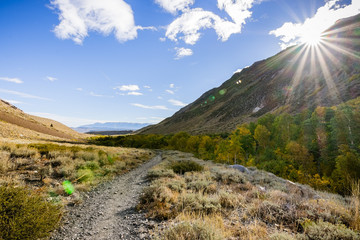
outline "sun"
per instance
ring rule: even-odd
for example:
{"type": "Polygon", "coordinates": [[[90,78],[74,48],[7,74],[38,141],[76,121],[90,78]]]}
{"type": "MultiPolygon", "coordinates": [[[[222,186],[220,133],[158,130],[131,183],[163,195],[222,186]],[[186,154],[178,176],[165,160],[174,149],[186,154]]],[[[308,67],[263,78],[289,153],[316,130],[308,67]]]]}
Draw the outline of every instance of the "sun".
{"type": "Polygon", "coordinates": [[[301,39],[301,42],[309,46],[316,46],[320,44],[322,40],[322,33],[320,30],[316,30],[315,28],[310,30],[308,30],[303,32],[301,39]]]}

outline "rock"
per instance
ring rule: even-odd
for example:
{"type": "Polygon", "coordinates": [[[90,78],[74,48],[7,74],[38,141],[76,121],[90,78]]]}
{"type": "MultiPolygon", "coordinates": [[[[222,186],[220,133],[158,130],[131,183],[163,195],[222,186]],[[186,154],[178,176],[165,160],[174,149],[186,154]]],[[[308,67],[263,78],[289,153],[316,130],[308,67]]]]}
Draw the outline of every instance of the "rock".
{"type": "Polygon", "coordinates": [[[241,172],[250,174],[249,173],[251,172],[248,170],[249,169],[241,165],[231,165],[228,167],[233,168],[239,170],[241,172]]]}

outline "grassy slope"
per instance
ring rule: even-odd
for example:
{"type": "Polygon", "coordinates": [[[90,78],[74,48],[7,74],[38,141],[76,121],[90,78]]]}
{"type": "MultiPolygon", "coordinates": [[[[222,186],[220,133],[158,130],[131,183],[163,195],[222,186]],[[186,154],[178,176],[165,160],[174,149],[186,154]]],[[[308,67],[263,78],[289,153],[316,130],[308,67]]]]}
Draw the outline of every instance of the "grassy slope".
{"type": "Polygon", "coordinates": [[[56,121],[49,119],[30,115],[25,113],[19,109],[6,102],[0,100],[0,136],[3,137],[8,138],[47,139],[53,140],[62,139],[83,139],[87,135],[81,134],[62,124],[56,121]]]}
{"type": "Polygon", "coordinates": [[[193,158],[191,154],[169,151],[164,153],[163,157],[165,161],[151,170],[148,177],[152,180],[151,184],[145,191],[138,208],[147,211],[149,217],[156,218],[162,220],[154,232],[153,239],[242,239],[360,239],[359,230],[359,195],[352,198],[344,198],[340,196],[316,191],[307,186],[293,183],[277,177],[272,174],[254,169],[248,174],[219,165],[193,158]],[[188,172],[183,175],[174,173],[171,167],[176,161],[191,160],[204,166],[204,170],[199,172],[188,172]]]}

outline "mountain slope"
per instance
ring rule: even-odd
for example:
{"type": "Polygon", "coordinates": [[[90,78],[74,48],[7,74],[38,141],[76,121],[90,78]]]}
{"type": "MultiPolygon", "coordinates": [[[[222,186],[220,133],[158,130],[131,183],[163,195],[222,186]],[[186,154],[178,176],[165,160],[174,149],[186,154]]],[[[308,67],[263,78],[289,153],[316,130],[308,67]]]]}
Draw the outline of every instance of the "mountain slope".
{"type": "Polygon", "coordinates": [[[253,120],[269,112],[284,112],[295,113],[307,108],[313,109],[317,106],[331,106],[360,96],[360,15],[341,20],[325,32],[321,44],[317,46],[298,45],[289,48],[268,59],[260,61],[234,75],[220,86],[210,90],[202,95],[199,99],[178,111],[172,117],[168,118],[156,125],[146,127],[138,132],[145,134],[150,133],[158,133],[163,134],[184,131],[194,134],[213,133],[219,133],[233,130],[239,124],[253,120]]]}
{"type": "Polygon", "coordinates": [[[32,139],[37,138],[48,139],[52,138],[69,139],[79,139],[84,138],[84,135],[79,133],[64,125],[58,122],[53,120],[30,115],[25,113],[21,110],[12,105],[6,101],[0,100],[0,136],[7,138],[30,138],[32,139]]]}

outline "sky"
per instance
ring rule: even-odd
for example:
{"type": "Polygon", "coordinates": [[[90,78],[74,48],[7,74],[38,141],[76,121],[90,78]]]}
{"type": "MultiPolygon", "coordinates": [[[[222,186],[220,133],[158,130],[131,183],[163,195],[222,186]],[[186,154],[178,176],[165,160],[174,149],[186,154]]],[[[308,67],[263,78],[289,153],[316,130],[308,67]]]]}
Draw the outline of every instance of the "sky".
{"type": "Polygon", "coordinates": [[[27,113],[53,119],[72,127],[98,122],[124,122],[157,123],[198,98],[205,92],[220,85],[236,72],[258,61],[272,56],[288,46],[306,41],[309,36],[313,36],[328,28],[338,19],[355,15],[360,13],[360,0],[158,0],[0,0],[0,98],[13,104],[27,113]]]}

